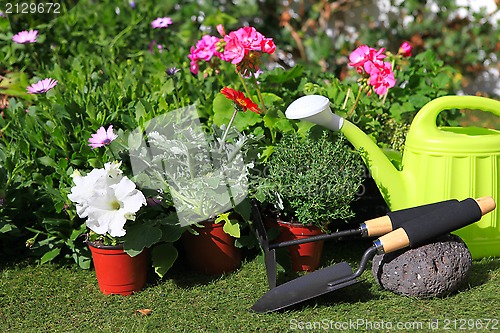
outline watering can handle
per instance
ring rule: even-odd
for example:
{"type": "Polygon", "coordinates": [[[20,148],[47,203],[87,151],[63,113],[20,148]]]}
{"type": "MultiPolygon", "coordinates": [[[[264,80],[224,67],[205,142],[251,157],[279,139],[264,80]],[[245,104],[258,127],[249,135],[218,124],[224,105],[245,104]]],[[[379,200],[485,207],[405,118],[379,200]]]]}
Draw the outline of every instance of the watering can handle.
{"type": "Polygon", "coordinates": [[[439,114],[443,111],[456,108],[461,109],[470,109],[490,112],[500,117],[500,101],[494,100],[489,98],[477,96],[444,96],[435,99],[425,105],[417,114],[411,125],[420,128],[431,128],[431,125],[437,129],[436,124],[436,120],[439,114]]]}

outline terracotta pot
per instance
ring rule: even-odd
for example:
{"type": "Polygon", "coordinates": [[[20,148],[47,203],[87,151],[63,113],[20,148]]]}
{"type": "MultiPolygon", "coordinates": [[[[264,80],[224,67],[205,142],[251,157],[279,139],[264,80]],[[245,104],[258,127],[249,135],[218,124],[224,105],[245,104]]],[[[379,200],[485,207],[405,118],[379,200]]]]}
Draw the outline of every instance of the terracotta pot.
{"type": "Polygon", "coordinates": [[[94,243],[88,241],[88,246],[91,251],[97,279],[100,290],[104,294],[117,294],[125,296],[141,290],[146,283],[147,277],[147,265],[148,257],[146,249],[135,257],[131,257],[124,251],[122,246],[107,246],[94,243]]]}
{"type": "MultiPolygon", "coordinates": [[[[292,262],[292,270],[296,272],[303,271],[314,271],[319,267],[323,248],[324,241],[318,241],[314,242],[310,242],[297,245],[289,246],[288,250],[290,254],[292,262]]],[[[320,227],[312,226],[305,226],[301,224],[285,222],[280,220],[274,221],[274,226],[279,228],[280,232],[279,235],[274,242],[281,242],[298,239],[307,238],[322,234],[323,232],[320,227]]]]}
{"type": "Polygon", "coordinates": [[[187,260],[191,268],[199,272],[209,275],[219,275],[233,271],[240,267],[241,263],[241,250],[234,245],[235,238],[227,234],[223,230],[223,223],[216,224],[210,221],[199,223],[204,226],[203,228],[193,227],[200,235],[194,235],[189,232],[185,232],[182,237],[182,242],[185,252],[187,260]]]}

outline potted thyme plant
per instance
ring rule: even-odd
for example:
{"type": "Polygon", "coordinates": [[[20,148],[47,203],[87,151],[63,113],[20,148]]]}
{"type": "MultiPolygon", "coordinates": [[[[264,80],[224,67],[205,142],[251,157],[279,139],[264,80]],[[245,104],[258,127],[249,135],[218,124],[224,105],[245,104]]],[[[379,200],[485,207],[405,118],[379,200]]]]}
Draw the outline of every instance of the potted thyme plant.
{"type": "MultiPolygon", "coordinates": [[[[357,192],[362,182],[363,166],[360,154],[348,147],[343,136],[334,137],[325,131],[317,139],[310,136],[304,137],[295,132],[285,135],[274,147],[274,151],[265,164],[267,172],[259,180],[255,194],[256,198],[267,206],[267,220],[271,219],[279,225],[280,233],[277,241],[291,240],[295,237],[309,237],[326,231],[330,223],[346,219],[354,215],[349,205],[355,198],[357,192]]],[[[292,270],[297,271],[307,270],[312,271],[319,266],[323,242],[312,242],[294,246],[288,247],[292,260],[292,270]],[[303,251],[313,250],[315,254],[303,253],[303,251]]]]}

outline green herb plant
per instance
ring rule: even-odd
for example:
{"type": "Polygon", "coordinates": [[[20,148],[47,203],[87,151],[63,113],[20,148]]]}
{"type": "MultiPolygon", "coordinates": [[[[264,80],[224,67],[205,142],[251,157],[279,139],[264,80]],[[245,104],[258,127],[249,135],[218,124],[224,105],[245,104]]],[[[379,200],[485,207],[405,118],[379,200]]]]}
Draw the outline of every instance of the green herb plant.
{"type": "Polygon", "coordinates": [[[285,135],[274,147],[274,151],[266,163],[265,174],[259,179],[255,195],[258,200],[270,206],[271,210],[275,210],[282,219],[300,223],[306,225],[314,225],[323,228],[334,220],[347,219],[354,216],[349,204],[356,198],[356,194],[362,184],[363,164],[359,152],[353,150],[347,145],[343,136],[333,136],[325,131],[316,138],[309,136],[304,137],[296,133],[285,135]]]}

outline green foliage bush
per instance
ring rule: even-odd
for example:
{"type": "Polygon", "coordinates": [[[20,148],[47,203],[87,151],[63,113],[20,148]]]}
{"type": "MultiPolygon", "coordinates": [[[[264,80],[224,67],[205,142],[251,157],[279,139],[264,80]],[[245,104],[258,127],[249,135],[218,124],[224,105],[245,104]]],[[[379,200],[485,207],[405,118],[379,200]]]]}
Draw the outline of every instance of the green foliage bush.
{"type": "Polygon", "coordinates": [[[497,22],[496,28],[487,18],[484,12],[475,13],[469,17],[459,16],[457,11],[460,7],[466,12],[474,13],[468,5],[458,7],[455,0],[392,0],[385,2],[350,0],[325,2],[320,0],[303,2],[291,1],[283,3],[269,0],[259,2],[262,14],[262,20],[270,31],[281,25],[281,33],[276,37],[278,45],[283,45],[283,51],[279,60],[284,64],[296,63],[305,65],[316,74],[320,72],[330,72],[343,75],[353,44],[366,44],[376,47],[385,47],[390,50],[398,48],[404,40],[410,41],[414,47],[416,54],[431,50],[444,62],[461,73],[461,85],[465,86],[476,76],[478,71],[488,67],[495,68],[498,64],[498,42],[500,35],[497,22]],[[392,8],[386,16],[379,20],[379,12],[377,5],[386,9],[392,8]]]}
{"type": "MultiPolygon", "coordinates": [[[[29,15],[9,20],[0,17],[0,106],[9,105],[0,109],[0,243],[11,249],[28,248],[31,254],[45,262],[64,257],[73,260],[83,267],[88,267],[90,255],[80,239],[87,229],[67,197],[73,183],[70,176],[75,169],[88,171],[116,158],[109,151],[89,148],[86,140],[101,126],[113,125],[120,137],[157,116],[184,106],[195,105],[201,119],[208,128],[227,124],[232,112],[232,105],[219,92],[224,85],[243,90],[232,64],[222,64],[219,75],[195,76],[190,73],[188,56],[190,48],[205,32],[216,36],[215,26],[222,22],[227,30],[249,24],[276,41],[278,52],[262,67],[266,71],[257,78],[267,109],[267,114],[258,115],[251,113],[239,114],[234,123],[235,128],[248,135],[263,138],[248,153],[248,159],[260,162],[255,167],[261,171],[284,135],[299,133],[304,137],[317,130],[310,123],[287,120],[283,112],[294,99],[306,94],[320,94],[330,98],[332,110],[354,122],[383,147],[401,150],[408,124],[417,110],[431,99],[454,92],[459,88],[460,68],[444,49],[431,50],[425,47],[396,67],[397,86],[390,90],[385,100],[362,94],[353,113],[349,113],[359,89],[356,71],[346,68],[347,56],[357,46],[341,35],[333,45],[325,30],[300,30],[299,26],[310,18],[316,21],[324,13],[318,4],[308,6],[298,22],[290,21],[290,26],[280,26],[275,15],[287,9],[274,1],[245,1],[245,12],[229,1],[202,2],[193,0],[136,1],[135,9],[126,1],[102,1],[80,0],[74,7],[52,21],[41,21],[29,15]],[[59,81],[57,86],[44,95],[27,95],[26,86],[48,76],[59,81]],[[37,43],[21,45],[11,42],[12,35],[23,29],[36,29],[40,31],[37,43]],[[174,24],[167,29],[151,29],[151,20],[165,16],[171,16],[174,24]],[[309,57],[307,61],[298,57],[297,41],[291,31],[300,31],[299,36],[309,57]],[[181,70],[174,75],[167,75],[165,69],[174,67],[181,70]]],[[[401,39],[412,37],[400,28],[396,37],[384,30],[371,29],[359,37],[359,42],[375,47],[381,43],[394,53],[401,39]]],[[[461,65],[472,64],[482,61],[473,58],[481,44],[476,42],[461,65]]],[[[467,25],[469,40],[475,32],[484,37],[486,32],[471,23],[467,25]]],[[[316,207],[306,206],[298,213],[302,217],[309,214],[321,220],[320,213],[309,213],[316,207]]],[[[328,218],[347,217],[347,210],[340,209],[340,214],[328,218]]],[[[401,9],[416,6],[422,10],[421,5],[413,1],[401,9]]],[[[440,36],[436,30],[434,45],[440,36]]],[[[454,114],[444,121],[454,121],[454,114]]],[[[450,50],[456,46],[447,42],[450,50]]],[[[341,155],[349,154],[346,149],[341,155]]]]}

